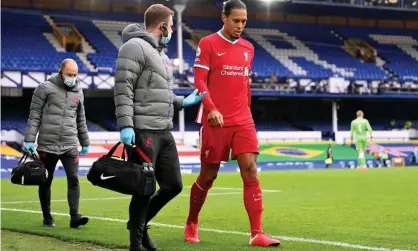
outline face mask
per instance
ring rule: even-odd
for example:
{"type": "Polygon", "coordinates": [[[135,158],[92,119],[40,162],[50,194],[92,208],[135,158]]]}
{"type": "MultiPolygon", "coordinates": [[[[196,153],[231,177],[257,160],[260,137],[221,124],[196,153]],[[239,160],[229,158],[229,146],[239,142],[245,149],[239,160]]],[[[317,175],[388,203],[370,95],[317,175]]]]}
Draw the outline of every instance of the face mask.
{"type": "Polygon", "coordinates": [[[65,77],[64,80],[64,84],[69,87],[70,87],[70,88],[75,86],[77,82],[76,81],[76,77],[73,78],[69,77],[65,77]]]}
{"type": "Polygon", "coordinates": [[[164,37],[166,36],[162,36],[161,40],[160,40],[162,44],[167,45],[169,42],[171,38],[172,34],[172,32],[170,32],[169,31],[168,36],[164,37]]]}

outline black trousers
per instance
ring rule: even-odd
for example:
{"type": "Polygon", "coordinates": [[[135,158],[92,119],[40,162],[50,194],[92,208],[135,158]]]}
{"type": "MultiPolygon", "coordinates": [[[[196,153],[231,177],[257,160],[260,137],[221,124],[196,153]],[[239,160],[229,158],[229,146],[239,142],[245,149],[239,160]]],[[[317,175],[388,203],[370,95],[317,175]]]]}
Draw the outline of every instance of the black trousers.
{"type": "Polygon", "coordinates": [[[54,173],[58,160],[61,160],[65,170],[67,178],[67,185],[68,189],[67,194],[68,203],[70,210],[70,214],[72,217],[78,214],[79,205],[80,189],[78,177],[78,169],[79,165],[78,156],[78,152],[77,148],[74,148],[60,155],[44,152],[39,152],[40,159],[44,164],[48,172],[48,179],[46,184],[39,186],[38,192],[42,210],[44,219],[51,217],[50,211],[51,201],[51,186],[54,175],[54,173]]]}
{"type": "MultiPolygon", "coordinates": [[[[130,230],[136,229],[140,232],[133,236],[131,231],[131,248],[137,248],[142,240],[142,232],[145,225],[171,200],[182,191],[183,186],[181,176],[179,159],[175,141],[171,131],[161,131],[135,130],[136,138],[136,146],[152,161],[155,172],[156,180],[160,188],[153,196],[149,197],[134,195],[133,194],[129,208],[130,230]]],[[[142,164],[145,160],[138,154],[132,154],[132,160],[137,163],[142,164]]]]}

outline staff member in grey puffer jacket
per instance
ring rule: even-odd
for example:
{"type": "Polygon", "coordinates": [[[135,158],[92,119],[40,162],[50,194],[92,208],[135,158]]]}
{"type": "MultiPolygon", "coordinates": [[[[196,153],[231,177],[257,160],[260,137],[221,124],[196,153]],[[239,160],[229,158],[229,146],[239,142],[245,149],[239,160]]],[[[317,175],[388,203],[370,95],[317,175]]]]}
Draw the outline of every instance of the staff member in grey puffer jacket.
{"type": "Polygon", "coordinates": [[[78,67],[76,62],[71,59],[65,59],[61,64],[60,70],[59,74],[54,75],[45,82],[38,85],[33,94],[29,117],[24,140],[25,150],[32,153],[37,154],[34,144],[38,130],[39,133],[37,141],[40,160],[44,163],[45,167],[48,171],[48,180],[46,184],[39,186],[38,192],[43,214],[43,225],[49,227],[54,227],[55,223],[50,213],[51,195],[51,186],[56,165],[60,159],[65,169],[67,178],[68,190],[68,201],[71,216],[70,227],[75,228],[87,224],[88,218],[78,214],[80,191],[78,176],[78,155],[83,156],[87,154],[90,145],[84,107],[84,98],[82,90],[78,88],[76,77],[78,73],[78,67]],[[78,152],[77,148],[79,140],[82,147],[81,153],[78,152]]]}
{"type": "MultiPolygon", "coordinates": [[[[116,64],[114,96],[116,111],[117,124],[121,130],[121,141],[125,144],[135,144],[138,150],[150,158],[154,166],[157,181],[160,188],[149,200],[148,211],[147,206],[149,198],[133,195],[130,203],[128,228],[130,232],[130,250],[140,250],[141,246],[148,250],[156,250],[156,246],[149,237],[145,225],[172,199],[182,191],[182,183],[179,160],[175,141],[171,132],[173,125],[172,121],[174,112],[183,108],[199,103],[206,93],[197,94],[197,90],[184,99],[173,94],[172,88],[173,78],[173,68],[169,59],[162,49],[169,42],[172,33],[173,19],[173,11],[161,4],[154,4],[148,8],[144,15],[146,29],[137,24],[128,25],[122,32],[123,45],[120,49],[116,64]]],[[[143,159],[136,155],[134,161],[141,163],[143,159]]]]}

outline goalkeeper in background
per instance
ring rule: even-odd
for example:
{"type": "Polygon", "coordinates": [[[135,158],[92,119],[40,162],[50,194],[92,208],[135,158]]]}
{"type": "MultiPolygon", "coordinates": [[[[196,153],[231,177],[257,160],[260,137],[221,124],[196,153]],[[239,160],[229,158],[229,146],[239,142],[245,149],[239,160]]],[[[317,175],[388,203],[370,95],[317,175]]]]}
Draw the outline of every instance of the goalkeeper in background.
{"type": "Polygon", "coordinates": [[[356,145],[356,149],[358,152],[358,165],[356,165],[360,168],[367,168],[365,156],[365,151],[367,147],[367,132],[369,132],[372,141],[373,141],[372,130],[368,120],[364,118],[364,114],[363,111],[359,110],[356,114],[357,118],[351,122],[350,144],[350,146],[353,141],[353,138],[356,145]]]}

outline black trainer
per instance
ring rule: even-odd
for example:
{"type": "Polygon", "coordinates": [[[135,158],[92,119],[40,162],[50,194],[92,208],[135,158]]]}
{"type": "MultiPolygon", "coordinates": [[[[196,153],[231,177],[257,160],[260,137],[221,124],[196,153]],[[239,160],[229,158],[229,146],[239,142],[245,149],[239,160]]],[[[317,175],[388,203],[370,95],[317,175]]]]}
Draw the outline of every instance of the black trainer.
{"type": "Polygon", "coordinates": [[[148,229],[151,227],[148,225],[147,225],[144,230],[143,232],[142,247],[149,251],[153,251],[157,250],[157,247],[153,241],[150,237],[148,233],[148,229]]]}
{"type": "Polygon", "coordinates": [[[71,216],[70,225],[71,228],[78,228],[80,226],[86,225],[88,223],[89,219],[88,217],[83,216],[79,214],[75,216],[71,216]]]}
{"type": "Polygon", "coordinates": [[[46,227],[54,227],[56,226],[53,218],[51,217],[49,218],[43,219],[43,226],[46,227]]]}
{"type": "Polygon", "coordinates": [[[130,242],[130,251],[138,251],[142,250],[142,242],[143,230],[144,226],[143,224],[135,227],[136,226],[131,226],[129,223],[130,242]]]}

